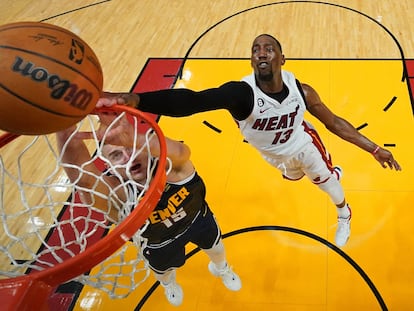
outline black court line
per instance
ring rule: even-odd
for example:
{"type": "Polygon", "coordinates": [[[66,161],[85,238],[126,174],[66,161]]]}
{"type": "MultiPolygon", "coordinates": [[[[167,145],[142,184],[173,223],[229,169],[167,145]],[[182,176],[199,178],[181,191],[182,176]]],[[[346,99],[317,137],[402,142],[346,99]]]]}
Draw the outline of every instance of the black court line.
{"type": "Polygon", "coordinates": [[[384,107],[383,111],[386,111],[394,104],[397,99],[397,98],[395,95],[391,100],[386,106],[387,107],[384,107]]]}
{"type": "Polygon", "coordinates": [[[217,127],[216,127],[207,121],[203,121],[203,124],[210,128],[216,132],[220,133],[223,131],[217,127]]]}
{"type": "Polygon", "coordinates": [[[184,59],[178,74],[178,78],[181,79],[182,75],[182,70],[188,57],[193,49],[197,44],[206,34],[219,25],[232,18],[236,16],[252,10],[258,9],[269,6],[286,4],[307,3],[311,3],[321,5],[325,5],[332,6],[351,11],[358,14],[363,16],[371,21],[375,23],[390,35],[397,47],[400,53],[403,67],[402,81],[406,80],[407,75],[407,71],[404,54],[403,50],[399,42],[389,29],[388,29],[383,25],[375,19],[364,13],[355,9],[337,4],[330,3],[319,1],[309,1],[305,0],[303,1],[297,0],[292,1],[286,1],[274,2],[260,5],[249,8],[235,13],[219,21],[211,26],[200,35],[192,44],[185,54],[184,59]]]}
{"type": "MultiPolygon", "coordinates": [[[[326,246],[335,252],[349,263],[359,274],[367,284],[371,290],[375,297],[378,303],[383,311],[387,311],[388,309],[381,295],[369,277],[364,271],[352,258],[339,248],[335,245],[323,238],[312,233],[302,230],[290,227],[270,225],[266,226],[262,226],[250,227],[244,228],[227,233],[222,235],[223,239],[233,236],[245,233],[256,231],[283,231],[290,232],[310,238],[319,242],[326,246]]],[[[157,280],[142,298],[137,305],[134,310],[137,311],[141,310],[145,303],[160,284],[157,280]]],[[[202,250],[199,248],[195,248],[186,255],[186,260],[202,250]]]]}
{"type": "Polygon", "coordinates": [[[185,55],[177,76],[176,80],[182,78],[182,73],[185,63],[193,49],[202,38],[212,30],[221,24],[234,17],[243,13],[254,10],[269,6],[277,5],[290,4],[310,3],[319,5],[323,5],[332,6],[350,11],[360,15],[366,18],[372,22],[376,24],[381,28],[391,37],[399,51],[401,57],[400,59],[402,63],[402,74],[401,81],[406,83],[409,91],[411,108],[414,115],[414,101],[412,91],[410,85],[410,80],[408,77],[408,70],[406,61],[403,50],[399,42],[392,32],[386,27],[374,18],[362,12],[355,9],[337,4],[330,3],[326,2],[318,1],[302,0],[304,1],[296,0],[291,1],[286,1],[274,2],[260,5],[245,9],[235,13],[217,22],[208,28],[192,43],[190,47],[187,51],[185,55]]]}
{"type": "Polygon", "coordinates": [[[106,2],[109,2],[113,0],[103,0],[103,1],[96,3],[91,4],[81,7],[67,11],[61,13],[56,15],[45,18],[41,20],[40,21],[40,22],[44,22],[61,16],[78,11],[94,6],[102,4],[106,2]]]}

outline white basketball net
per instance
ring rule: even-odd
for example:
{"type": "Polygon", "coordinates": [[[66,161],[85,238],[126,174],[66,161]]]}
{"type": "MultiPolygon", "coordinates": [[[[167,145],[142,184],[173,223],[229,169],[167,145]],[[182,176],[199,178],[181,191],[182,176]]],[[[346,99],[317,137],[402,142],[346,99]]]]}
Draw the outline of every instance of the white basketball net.
{"type": "MultiPolygon", "coordinates": [[[[108,221],[109,216],[92,204],[82,204],[77,193],[78,186],[68,180],[62,166],[72,164],[62,163],[56,144],[55,134],[45,136],[21,136],[0,149],[0,216],[1,220],[0,231],[0,278],[10,278],[50,267],[86,250],[90,246],[117,225],[108,221]]],[[[107,292],[111,298],[124,298],[148,277],[149,269],[141,253],[141,245],[146,242],[141,238],[142,227],[123,247],[87,274],[80,275],[76,280],[107,292]]],[[[145,185],[129,180],[125,183],[119,175],[120,189],[129,194],[130,202],[123,203],[114,192],[108,197],[91,189],[82,189],[96,195],[108,198],[108,207],[111,203],[118,210],[119,222],[130,214],[147,190],[157,166],[157,162],[148,151],[148,177],[145,185]]],[[[109,163],[103,156],[101,150],[102,145],[96,137],[89,141],[88,149],[93,156],[91,161],[109,163]]],[[[89,116],[78,124],[77,130],[89,130],[96,134],[97,120],[96,116],[89,116]]],[[[148,142],[154,134],[148,123],[145,131],[146,143],[139,151],[136,147],[134,153],[148,148],[148,142]]],[[[141,130],[142,122],[135,119],[134,125],[137,132],[141,130]]],[[[75,167],[82,174],[87,174],[82,167],[75,167]]],[[[103,173],[95,179],[102,180],[103,173]]]]}

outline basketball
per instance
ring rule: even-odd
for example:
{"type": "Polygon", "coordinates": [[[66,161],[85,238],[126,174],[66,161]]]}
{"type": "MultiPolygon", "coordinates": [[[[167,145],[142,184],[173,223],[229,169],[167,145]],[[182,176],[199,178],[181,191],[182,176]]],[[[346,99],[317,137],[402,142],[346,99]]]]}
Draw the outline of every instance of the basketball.
{"type": "Polygon", "coordinates": [[[50,24],[38,22],[18,22],[0,26],[0,129],[11,133],[27,135],[42,135],[59,131],[77,123],[93,110],[103,88],[103,75],[101,66],[97,57],[89,45],[75,34],[63,28],[50,24]]]}

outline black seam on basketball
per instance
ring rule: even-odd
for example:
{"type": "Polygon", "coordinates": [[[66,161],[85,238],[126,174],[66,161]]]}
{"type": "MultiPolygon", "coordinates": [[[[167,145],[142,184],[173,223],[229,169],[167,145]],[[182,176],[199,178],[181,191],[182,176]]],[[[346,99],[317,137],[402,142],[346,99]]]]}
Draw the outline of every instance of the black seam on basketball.
{"type": "Polygon", "coordinates": [[[67,68],[72,70],[83,77],[91,83],[99,93],[101,90],[89,77],[75,68],[68,65],[56,59],[43,54],[24,49],[11,46],[4,45],[0,45],[0,50],[1,48],[19,51],[34,55],[46,59],[50,60],[54,62],[67,68]]]}
{"type": "Polygon", "coordinates": [[[72,118],[76,119],[85,117],[85,115],[86,114],[82,113],[78,115],[71,115],[60,113],[60,112],[45,108],[45,107],[38,105],[32,102],[27,100],[14,92],[6,87],[1,83],[0,82],[0,87],[2,88],[12,95],[24,102],[30,105],[39,109],[55,115],[72,118]]]}

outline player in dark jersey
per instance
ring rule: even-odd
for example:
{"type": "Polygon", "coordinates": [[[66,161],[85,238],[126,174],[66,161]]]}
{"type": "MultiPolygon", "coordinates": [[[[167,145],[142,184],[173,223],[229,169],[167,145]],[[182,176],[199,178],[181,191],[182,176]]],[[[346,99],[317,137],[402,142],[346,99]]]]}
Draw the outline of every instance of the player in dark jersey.
{"type": "MultiPolygon", "coordinates": [[[[176,306],[181,305],[183,298],[183,292],[181,287],[176,281],[176,269],[184,265],[185,261],[185,247],[190,241],[201,248],[210,258],[208,269],[214,275],[220,277],[226,287],[231,290],[236,291],[241,288],[241,282],[239,277],[228,264],[219,226],[205,199],[206,195],[206,188],[202,179],[197,173],[190,159],[190,150],[188,146],[181,142],[166,138],[167,150],[167,156],[172,163],[168,171],[165,189],[157,205],[148,218],[147,225],[141,236],[147,240],[143,253],[160,284],[164,287],[166,296],[169,302],[176,306]]],[[[114,135],[107,139],[101,153],[109,160],[112,165],[119,167],[132,160],[127,173],[126,169],[117,169],[117,173],[121,175],[123,179],[132,178],[136,181],[144,183],[147,175],[148,154],[143,151],[137,155],[133,153],[132,143],[128,135],[114,135]]],[[[64,162],[80,165],[90,160],[90,155],[84,141],[85,136],[71,137],[70,143],[66,144],[62,158],[64,162]]],[[[73,127],[57,133],[58,144],[62,153],[62,147],[73,132],[73,127]]],[[[125,133],[133,131],[131,124],[124,117],[118,126],[111,130],[125,133]]],[[[155,137],[150,143],[151,155],[156,156],[160,154],[159,145],[155,137]]],[[[92,188],[96,181],[88,179],[86,174],[84,178],[77,181],[85,188],[92,188]]],[[[78,174],[66,168],[67,175],[72,181],[77,180],[78,174]]],[[[101,125],[108,124],[112,116],[100,115],[101,125]]],[[[110,174],[105,181],[115,189],[117,181],[112,180],[110,174]]],[[[109,218],[116,221],[119,217],[116,210],[112,209],[109,218]]],[[[98,176],[97,168],[93,165],[86,168],[98,176]]]]}
{"type": "Polygon", "coordinates": [[[314,128],[304,118],[305,109],[325,125],[332,133],[368,152],[385,168],[402,170],[390,151],[381,147],[360,133],[346,120],[336,115],[323,103],[318,94],[310,85],[299,82],[292,73],[282,70],[285,60],[280,42],[271,35],[263,34],[255,38],[252,45],[251,64],[255,72],[239,81],[228,82],[218,87],[196,92],[188,89],[172,89],[141,93],[104,93],[96,107],[118,104],[127,104],[146,112],[177,117],[186,116],[200,112],[219,109],[227,109],[237,122],[245,139],[260,152],[265,160],[281,171],[284,177],[289,180],[297,180],[305,176],[314,184],[327,193],[336,207],[338,219],[335,241],[338,246],[344,246],[350,235],[351,210],[345,199],[344,191],[339,181],[342,172],[340,168],[332,165],[330,156],[314,128]]]}

